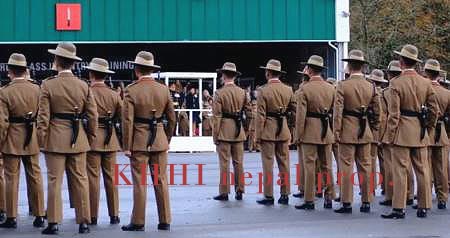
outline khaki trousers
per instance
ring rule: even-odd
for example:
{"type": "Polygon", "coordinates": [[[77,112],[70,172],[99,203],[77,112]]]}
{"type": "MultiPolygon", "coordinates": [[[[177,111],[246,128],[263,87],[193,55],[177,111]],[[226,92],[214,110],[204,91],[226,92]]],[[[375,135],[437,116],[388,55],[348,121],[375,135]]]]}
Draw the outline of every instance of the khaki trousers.
{"type": "Polygon", "coordinates": [[[319,174],[324,175],[321,177],[322,181],[321,189],[325,188],[325,199],[330,199],[330,200],[335,198],[334,183],[333,179],[332,162],[331,155],[332,157],[332,145],[330,144],[325,145],[311,144],[302,144],[304,172],[305,172],[304,176],[305,180],[304,186],[305,192],[305,202],[313,202],[314,200],[316,189],[316,178],[319,174]],[[321,161],[318,163],[320,166],[320,171],[321,172],[317,173],[316,165],[316,161],[321,161]]]}
{"type": "Polygon", "coordinates": [[[406,207],[408,175],[408,170],[412,163],[415,172],[418,184],[418,208],[431,208],[431,192],[430,171],[427,154],[427,147],[403,147],[394,145],[392,148],[392,170],[394,187],[393,188],[393,208],[402,209],[406,207]]]}
{"type": "Polygon", "coordinates": [[[407,195],[407,199],[414,199],[415,180],[414,179],[414,172],[413,167],[411,162],[408,169],[408,178],[407,195]]]}
{"type": "Polygon", "coordinates": [[[254,130],[250,130],[249,132],[248,141],[248,147],[249,151],[255,151],[260,150],[260,149],[257,143],[256,142],[256,132],[254,130]]]}
{"type": "Polygon", "coordinates": [[[376,174],[377,168],[378,148],[377,144],[373,143],[371,145],[370,155],[371,159],[371,175],[373,175],[373,182],[374,186],[373,187],[373,191],[371,192],[375,193],[377,182],[377,178],[376,174]]]}
{"type": "Polygon", "coordinates": [[[383,144],[382,149],[383,147],[383,155],[384,173],[382,173],[383,176],[385,196],[385,200],[392,200],[393,189],[392,176],[392,146],[387,144],[383,144]]]}
{"type": "MultiPolygon", "coordinates": [[[[377,148],[378,161],[379,169],[379,174],[382,176],[383,176],[385,172],[384,163],[384,158],[383,149],[381,145],[378,145],[377,148]]],[[[385,191],[385,182],[384,177],[382,177],[380,186],[381,186],[382,190],[385,191]]],[[[375,178],[378,178],[376,175],[375,178]]]]}
{"type": "Polygon", "coordinates": [[[90,223],[89,186],[86,168],[86,153],[67,154],[57,153],[46,153],[46,161],[48,177],[47,211],[48,221],[50,223],[61,223],[63,214],[62,209],[61,187],[63,178],[64,172],[68,173],[68,180],[71,184],[67,186],[72,186],[74,199],[73,200],[75,209],[76,221],[77,224],[86,223],[90,223]]]}
{"type": "Polygon", "coordinates": [[[281,195],[290,195],[290,173],[289,150],[289,141],[261,141],[261,152],[263,168],[264,185],[263,188],[265,197],[273,197],[273,182],[277,177],[274,178],[273,174],[273,170],[274,158],[275,157],[278,165],[280,176],[280,191],[281,195]]]}
{"type": "Polygon", "coordinates": [[[100,172],[102,174],[106,195],[109,216],[119,216],[119,208],[118,187],[114,183],[114,167],[116,163],[116,152],[94,152],[92,151],[87,153],[87,170],[89,185],[90,205],[90,209],[91,217],[98,217],[99,204],[100,194],[100,172]]]}
{"type": "Polygon", "coordinates": [[[302,144],[298,145],[297,145],[298,163],[299,169],[297,177],[298,175],[298,191],[300,192],[304,192],[305,176],[305,171],[304,167],[303,158],[302,144]]]}
{"type": "Polygon", "coordinates": [[[171,216],[169,194],[167,178],[167,164],[168,154],[166,151],[162,152],[143,152],[133,151],[132,156],[130,160],[133,183],[133,208],[131,220],[131,223],[138,225],[145,225],[146,204],[147,190],[147,186],[145,182],[142,178],[148,178],[141,173],[147,170],[147,166],[150,168],[151,176],[149,180],[153,181],[153,177],[157,175],[157,179],[157,184],[153,186],[154,188],[155,195],[159,218],[159,223],[170,224],[171,220],[171,216]],[[158,169],[157,174],[153,169],[157,167],[158,169]]]}
{"type": "Polygon", "coordinates": [[[5,186],[4,171],[3,158],[0,158],[0,212],[5,212],[6,208],[6,201],[5,195],[6,191],[5,190],[5,186]]]}
{"type": "Polygon", "coordinates": [[[340,172],[339,163],[339,150],[338,152],[339,145],[338,143],[334,143],[332,146],[332,150],[334,159],[336,163],[337,171],[338,174],[340,172]]]}
{"type": "Polygon", "coordinates": [[[353,203],[353,188],[354,184],[359,177],[360,184],[362,196],[362,202],[371,202],[372,198],[372,193],[370,190],[371,183],[371,177],[372,165],[370,155],[371,144],[339,144],[339,161],[341,182],[340,191],[341,202],[346,203],[353,203]],[[354,162],[356,162],[357,168],[357,174],[353,174],[353,170],[354,162]]]}
{"type": "Polygon", "coordinates": [[[4,170],[6,185],[8,191],[6,194],[6,207],[7,217],[17,218],[18,201],[20,172],[20,166],[21,160],[24,165],[27,185],[30,191],[29,198],[32,202],[32,212],[34,216],[45,216],[44,199],[44,195],[43,188],[41,171],[39,163],[39,154],[28,156],[7,155],[3,154],[4,162],[4,170]]]}
{"type": "Polygon", "coordinates": [[[230,184],[235,184],[235,192],[245,192],[244,185],[244,175],[243,160],[244,146],[243,142],[236,142],[232,143],[228,142],[220,141],[217,147],[217,151],[219,158],[220,171],[220,175],[219,194],[226,194],[230,193],[230,184]],[[233,165],[234,177],[232,183],[230,183],[230,158],[233,165]]]}
{"type": "Polygon", "coordinates": [[[448,184],[448,175],[447,171],[448,165],[448,147],[444,146],[445,147],[438,147],[433,146],[429,147],[429,155],[431,162],[432,171],[435,190],[437,197],[438,201],[447,202],[449,189],[448,184]]]}

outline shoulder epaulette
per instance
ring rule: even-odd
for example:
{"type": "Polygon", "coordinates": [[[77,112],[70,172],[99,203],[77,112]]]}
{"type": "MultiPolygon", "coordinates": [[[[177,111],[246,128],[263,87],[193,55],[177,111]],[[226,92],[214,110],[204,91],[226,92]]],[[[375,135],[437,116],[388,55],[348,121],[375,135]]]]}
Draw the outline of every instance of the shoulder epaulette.
{"type": "Polygon", "coordinates": [[[44,79],[43,81],[51,80],[57,78],[57,75],[53,75],[55,76],[51,76],[44,79]]]}

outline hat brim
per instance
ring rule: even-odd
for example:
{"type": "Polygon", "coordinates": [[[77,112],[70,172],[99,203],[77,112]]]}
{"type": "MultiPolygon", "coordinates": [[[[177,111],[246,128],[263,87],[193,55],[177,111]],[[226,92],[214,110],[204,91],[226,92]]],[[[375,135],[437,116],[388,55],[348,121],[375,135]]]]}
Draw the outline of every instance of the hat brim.
{"type": "Polygon", "coordinates": [[[427,70],[440,73],[442,72],[446,72],[443,70],[439,70],[427,68],[422,69],[425,70],[427,70]]]}
{"type": "Polygon", "coordinates": [[[138,65],[141,66],[155,69],[160,70],[161,68],[160,66],[156,65],[147,65],[135,62],[136,61],[128,61],[126,62],[130,63],[134,65],[138,65]]]}
{"type": "Polygon", "coordinates": [[[115,72],[110,70],[104,70],[106,71],[99,70],[88,66],[84,66],[82,67],[91,71],[94,71],[102,73],[111,74],[115,74],[115,72]]]}
{"type": "Polygon", "coordinates": [[[296,73],[300,75],[304,75],[305,73],[302,71],[296,71],[296,73]]]}
{"type": "Polygon", "coordinates": [[[48,52],[51,54],[61,57],[71,59],[77,61],[81,61],[83,60],[79,57],[75,56],[70,56],[63,54],[62,54],[54,49],[48,49],[48,52]]]}
{"type": "Polygon", "coordinates": [[[8,66],[20,67],[27,68],[29,67],[27,66],[17,64],[13,64],[7,63],[8,66]]]}
{"type": "Polygon", "coordinates": [[[317,67],[323,69],[329,69],[325,66],[321,66],[313,64],[310,64],[306,62],[301,62],[302,65],[309,66],[317,67]]]}
{"type": "Polygon", "coordinates": [[[286,72],[281,70],[280,71],[268,68],[264,66],[260,66],[259,68],[261,69],[268,70],[275,72],[280,72],[278,73],[286,74],[286,72]]]}
{"type": "Polygon", "coordinates": [[[216,72],[221,73],[225,72],[232,73],[238,76],[242,75],[241,72],[237,71],[222,69],[216,69],[216,72]]]}
{"type": "Polygon", "coordinates": [[[346,59],[342,59],[341,61],[348,62],[360,62],[365,64],[369,64],[370,63],[364,60],[353,59],[349,58],[344,58],[346,59]]]}
{"type": "Polygon", "coordinates": [[[394,51],[394,53],[400,56],[413,60],[417,62],[422,63],[423,61],[417,58],[412,57],[408,56],[405,55],[398,51],[394,51]]]}
{"type": "Polygon", "coordinates": [[[372,81],[382,83],[387,83],[390,81],[386,80],[382,79],[384,80],[378,80],[380,79],[373,78],[369,76],[370,77],[366,77],[372,81]]]}

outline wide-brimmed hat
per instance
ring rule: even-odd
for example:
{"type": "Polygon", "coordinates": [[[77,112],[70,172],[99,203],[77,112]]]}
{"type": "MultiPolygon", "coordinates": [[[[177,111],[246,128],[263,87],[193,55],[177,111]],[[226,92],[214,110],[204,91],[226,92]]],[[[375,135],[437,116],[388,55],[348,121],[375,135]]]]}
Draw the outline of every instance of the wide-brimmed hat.
{"type": "Polygon", "coordinates": [[[67,42],[62,42],[57,45],[56,49],[48,49],[48,52],[54,55],[70,59],[78,61],[82,61],[82,59],[81,58],[76,56],[76,47],[73,43],[67,42]]]}
{"type": "Polygon", "coordinates": [[[10,55],[7,65],[14,66],[23,67],[27,67],[27,63],[26,58],[23,54],[15,53],[14,53],[10,55]]]}
{"type": "Polygon", "coordinates": [[[387,71],[394,72],[402,72],[400,65],[400,62],[396,60],[394,60],[390,62],[387,68],[387,71]]]}
{"type": "Polygon", "coordinates": [[[281,62],[278,60],[274,59],[270,59],[267,63],[266,66],[260,66],[261,69],[263,69],[277,72],[282,73],[286,73],[286,72],[281,70],[281,62]]]}
{"type": "Polygon", "coordinates": [[[154,57],[152,53],[150,52],[144,51],[140,51],[136,56],[134,61],[127,61],[130,63],[137,65],[151,68],[156,69],[160,69],[161,67],[157,65],[154,64],[154,57]]]}
{"type": "Polygon", "coordinates": [[[424,70],[428,70],[437,72],[441,72],[442,71],[440,65],[439,61],[438,61],[435,59],[428,59],[425,63],[424,70]]]}
{"type": "Polygon", "coordinates": [[[304,64],[312,66],[317,67],[324,69],[328,68],[324,66],[324,61],[322,57],[317,55],[311,55],[307,62],[303,63],[304,64]]]}
{"type": "Polygon", "coordinates": [[[225,62],[222,67],[222,68],[215,70],[218,72],[223,73],[221,72],[226,72],[233,73],[237,75],[241,75],[241,74],[237,69],[235,64],[231,62],[225,62]]]}
{"type": "Polygon", "coordinates": [[[389,82],[385,79],[384,78],[384,74],[382,70],[378,69],[373,69],[371,73],[367,78],[373,81],[383,83],[387,83],[389,82]]]}
{"type": "Polygon", "coordinates": [[[418,62],[423,62],[419,59],[418,58],[419,52],[417,47],[413,45],[409,44],[406,44],[406,45],[402,47],[401,51],[394,51],[394,53],[401,56],[418,62]]]}
{"type": "Polygon", "coordinates": [[[93,58],[89,64],[88,66],[83,66],[83,68],[94,71],[109,74],[113,74],[116,72],[109,70],[109,65],[107,60],[100,58],[93,58]]]}
{"type": "Polygon", "coordinates": [[[364,52],[360,50],[351,50],[349,53],[348,58],[341,59],[343,60],[341,61],[354,62],[369,63],[365,60],[364,53],[364,52]]]}

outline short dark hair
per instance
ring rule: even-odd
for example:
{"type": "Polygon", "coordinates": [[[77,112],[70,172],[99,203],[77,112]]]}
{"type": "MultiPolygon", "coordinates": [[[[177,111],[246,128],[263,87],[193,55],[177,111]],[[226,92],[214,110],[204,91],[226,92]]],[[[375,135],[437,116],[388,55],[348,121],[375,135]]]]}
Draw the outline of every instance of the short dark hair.
{"type": "Polygon", "coordinates": [[[233,78],[237,77],[237,74],[229,71],[222,71],[222,74],[226,76],[228,78],[233,78]]]}
{"type": "Polygon", "coordinates": [[[388,71],[389,76],[393,78],[394,77],[398,77],[401,73],[401,71],[388,71]]]}
{"type": "Polygon", "coordinates": [[[362,70],[362,69],[364,65],[364,63],[363,62],[355,61],[349,61],[348,64],[351,70],[362,70]]]}
{"type": "Polygon", "coordinates": [[[135,70],[140,73],[144,75],[150,74],[154,72],[154,68],[153,70],[152,68],[139,65],[135,65],[135,70]]]}
{"type": "Polygon", "coordinates": [[[439,76],[439,72],[431,70],[425,69],[425,73],[433,79],[437,78],[439,76]]]}
{"type": "Polygon", "coordinates": [[[417,63],[418,62],[414,60],[406,57],[400,56],[402,57],[400,57],[403,62],[404,63],[406,67],[414,67],[417,63]]]}
{"type": "Polygon", "coordinates": [[[268,70],[267,71],[274,77],[279,77],[283,74],[282,73],[278,71],[268,70]]]}
{"type": "Polygon", "coordinates": [[[95,79],[105,79],[107,75],[107,73],[100,72],[98,71],[90,70],[89,72],[93,74],[91,75],[93,75],[95,79]]]}
{"type": "Polygon", "coordinates": [[[26,71],[26,67],[12,65],[8,65],[8,71],[10,71],[14,76],[18,76],[19,77],[25,75],[26,71]]]}
{"type": "Polygon", "coordinates": [[[308,66],[312,71],[314,74],[320,74],[323,70],[323,68],[313,65],[308,65],[308,66]]]}
{"type": "Polygon", "coordinates": [[[63,57],[57,56],[55,56],[55,61],[56,61],[58,66],[62,68],[64,70],[71,69],[73,66],[75,62],[75,60],[63,57]]]}

